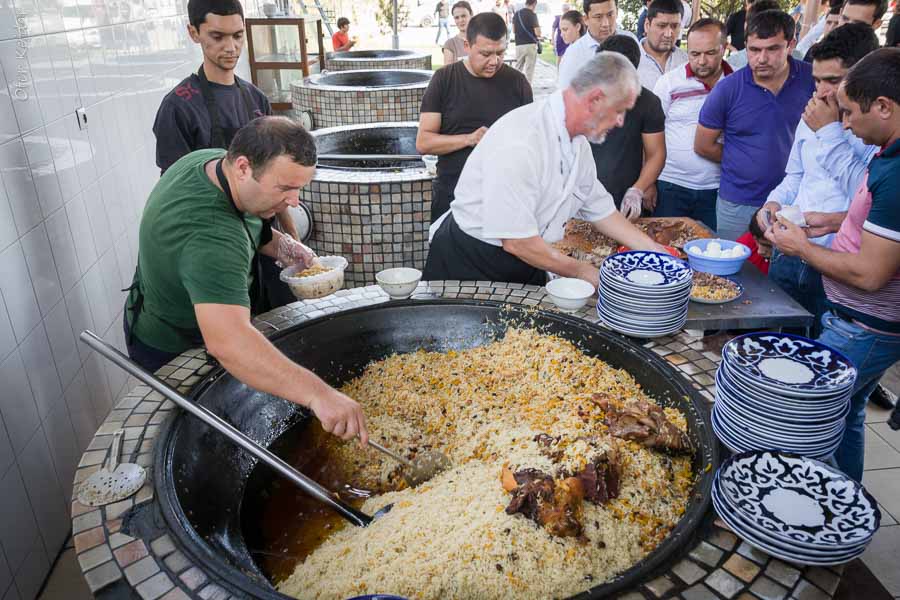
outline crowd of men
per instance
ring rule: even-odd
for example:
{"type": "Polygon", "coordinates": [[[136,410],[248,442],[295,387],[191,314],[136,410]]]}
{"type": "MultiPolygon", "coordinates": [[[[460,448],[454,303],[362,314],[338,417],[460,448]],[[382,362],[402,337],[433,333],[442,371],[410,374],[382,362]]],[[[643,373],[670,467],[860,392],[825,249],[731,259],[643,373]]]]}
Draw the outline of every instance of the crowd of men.
{"type": "Polygon", "coordinates": [[[507,41],[498,22],[493,34],[487,34],[488,15],[475,15],[468,24],[467,47],[491,44],[494,70],[477,72],[487,49],[452,69],[468,83],[482,78],[480,100],[463,104],[439,69],[423,103],[419,150],[439,155],[431,245],[425,277],[452,279],[483,279],[540,283],[547,271],[597,282],[595,270],[567,262],[548,244],[561,236],[560,220],[579,214],[611,237],[632,240],[631,247],[653,247],[622,222],[611,218],[613,209],[631,221],[639,216],[687,216],[705,223],[725,240],[749,240],[761,270],[815,316],[814,336],[851,357],[860,372],[843,443],[836,457],[840,465],[855,479],[862,479],[864,409],[870,394],[883,404],[891,401],[873,392],[885,370],[900,359],[900,48],[880,48],[875,32],[886,12],[885,0],[845,0],[838,6],[826,0],[810,31],[798,39],[798,24],[772,0],[755,0],[726,23],[706,17],[695,20],[680,47],[684,3],[679,0],[652,0],[645,9],[642,40],[619,29],[616,0],[583,0],[585,34],[566,47],[559,65],[558,92],[531,108],[522,83],[500,83],[515,70],[502,64],[502,49],[507,41]],[[625,81],[628,64],[636,76],[637,92],[633,100],[598,82],[625,81]],[[571,122],[582,98],[600,89],[587,124],[571,122]],[[623,103],[625,108],[606,129],[595,126],[623,103]],[[602,74],[597,57],[623,55],[627,62],[606,63],[602,74]],[[553,128],[554,113],[572,136],[553,128]],[[483,98],[499,109],[486,116],[483,98]],[[587,143],[576,143],[578,129],[587,143]],[[452,188],[443,173],[452,171],[452,188]]]}
{"type": "MultiPolygon", "coordinates": [[[[795,56],[795,21],[769,0],[757,0],[747,8],[740,40],[734,24],[701,17],[689,27],[683,49],[678,46],[686,13],[683,0],[653,0],[646,8],[643,40],[618,29],[616,0],[584,0],[584,32],[567,49],[559,68],[559,90],[535,103],[527,76],[502,62],[509,41],[508,20],[495,11],[473,15],[466,1],[447,7],[447,15],[467,17],[452,53],[465,55],[436,72],[423,98],[417,150],[439,156],[425,278],[543,283],[548,272],[598,283],[598,269],[554,250],[567,220],[578,215],[600,231],[632,249],[665,250],[632,223],[639,215],[693,216],[728,239],[750,239],[754,248],[775,248],[770,262],[755,258],[777,284],[818,317],[817,338],[848,356],[860,369],[844,439],[837,463],[858,481],[862,477],[864,408],[884,371],[900,359],[900,48],[879,48],[873,29],[886,12],[880,0],[844,0],[837,26],[825,32],[833,7],[823,11],[820,38],[800,57],[795,56]],[[729,43],[746,54],[746,67],[736,68],[724,60],[729,43]]],[[[161,178],[148,199],[140,226],[138,263],[122,321],[130,357],[152,371],[201,342],[226,369],[249,386],[309,407],[327,430],[345,439],[367,440],[365,418],[358,404],[279,352],[249,323],[252,315],[290,300],[277,278],[280,267],[311,265],[316,255],[299,241],[287,212],[314,175],[317,154],[313,138],[297,122],[274,116],[263,93],[233,73],[245,41],[243,13],[238,0],[189,0],[190,35],[203,49],[203,66],[164,97],[154,127],[161,178]]],[[[346,45],[348,23],[342,23],[341,43],[346,45]]]]}

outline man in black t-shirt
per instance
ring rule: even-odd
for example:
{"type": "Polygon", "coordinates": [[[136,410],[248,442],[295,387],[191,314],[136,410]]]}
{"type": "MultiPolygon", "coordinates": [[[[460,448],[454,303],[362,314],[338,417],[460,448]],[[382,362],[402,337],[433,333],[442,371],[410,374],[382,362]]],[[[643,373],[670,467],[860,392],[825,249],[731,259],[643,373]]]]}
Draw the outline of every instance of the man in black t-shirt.
{"type": "Polygon", "coordinates": [[[538,52],[538,46],[541,33],[538,19],[535,11],[537,4],[537,0],[525,0],[525,7],[515,12],[513,23],[516,48],[516,69],[524,73],[529,83],[533,81],[534,70],[538,52]]]}
{"type": "MultiPolygon", "coordinates": [[[[198,149],[213,148],[227,148],[238,130],[255,118],[272,114],[271,106],[264,93],[252,84],[237,77],[234,71],[243,48],[245,37],[243,10],[239,0],[189,0],[188,5],[188,31],[192,40],[202,47],[203,67],[180,82],[161,102],[152,128],[157,141],[156,162],[162,173],[182,157],[198,149]]],[[[257,300],[256,310],[263,311],[296,301],[288,286],[279,280],[280,270],[271,258],[263,256],[260,261],[266,297],[257,300]]],[[[277,215],[281,231],[298,240],[297,231],[288,210],[277,215]]]]}
{"type": "MultiPolygon", "coordinates": [[[[656,182],[665,164],[665,116],[659,99],[647,88],[642,87],[634,107],[626,113],[621,127],[610,130],[602,144],[591,144],[598,179],[613,197],[616,207],[632,220],[640,216],[642,208],[652,212],[656,202],[656,182]]],[[[640,48],[632,38],[624,35],[612,35],[599,45],[598,52],[608,51],[623,54],[636,68],[640,60],[640,48]]]]}
{"type": "Polygon", "coordinates": [[[503,57],[508,43],[506,26],[502,17],[493,13],[480,13],[471,19],[467,28],[465,45],[469,58],[441,68],[434,75],[423,97],[416,147],[420,153],[439,155],[437,176],[433,183],[431,217],[433,222],[448,210],[456,184],[468,156],[490,126],[502,116],[514,109],[533,102],[531,87],[523,74],[503,64],[503,57]]]}

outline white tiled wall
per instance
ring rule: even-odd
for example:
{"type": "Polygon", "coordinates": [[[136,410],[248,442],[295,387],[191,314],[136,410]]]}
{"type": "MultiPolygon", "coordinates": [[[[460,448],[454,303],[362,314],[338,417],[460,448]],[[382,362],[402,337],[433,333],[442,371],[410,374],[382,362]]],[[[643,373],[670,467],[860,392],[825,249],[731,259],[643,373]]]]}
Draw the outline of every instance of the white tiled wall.
{"type": "Polygon", "coordinates": [[[160,98],[198,64],[199,53],[185,33],[184,0],[0,0],[0,598],[33,599],[69,531],[68,507],[76,464],[99,423],[126,387],[126,376],[76,341],[78,333],[89,328],[122,349],[125,345],[121,326],[124,287],[130,283],[137,252],[137,230],[143,204],[157,177],[151,127],[160,98]],[[87,109],[88,127],[80,131],[75,112],[79,106],[87,109]]]}

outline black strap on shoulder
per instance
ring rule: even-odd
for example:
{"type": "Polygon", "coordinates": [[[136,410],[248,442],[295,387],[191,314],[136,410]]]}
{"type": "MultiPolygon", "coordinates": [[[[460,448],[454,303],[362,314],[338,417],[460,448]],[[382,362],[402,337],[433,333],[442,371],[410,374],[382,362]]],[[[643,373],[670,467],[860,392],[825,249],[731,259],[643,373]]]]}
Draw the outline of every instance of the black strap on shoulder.
{"type": "Polygon", "coordinates": [[[224,159],[220,159],[216,164],[215,170],[219,183],[222,188],[225,195],[231,206],[241,221],[254,255],[252,269],[254,290],[250,290],[251,302],[251,310],[256,302],[262,302],[264,290],[262,279],[262,272],[259,253],[242,211],[236,206],[229,183],[224,174],[223,165],[224,159]]]}

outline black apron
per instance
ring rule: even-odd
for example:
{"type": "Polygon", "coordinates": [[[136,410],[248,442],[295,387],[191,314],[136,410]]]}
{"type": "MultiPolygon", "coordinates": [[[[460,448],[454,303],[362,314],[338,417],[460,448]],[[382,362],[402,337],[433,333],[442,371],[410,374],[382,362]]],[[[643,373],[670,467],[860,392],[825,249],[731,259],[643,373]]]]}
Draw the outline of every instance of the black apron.
{"type": "Polygon", "coordinates": [[[502,248],[479,240],[467,234],[460,229],[451,212],[435,233],[431,242],[423,274],[423,280],[494,281],[538,285],[546,284],[546,272],[530,265],[502,248]]]}

